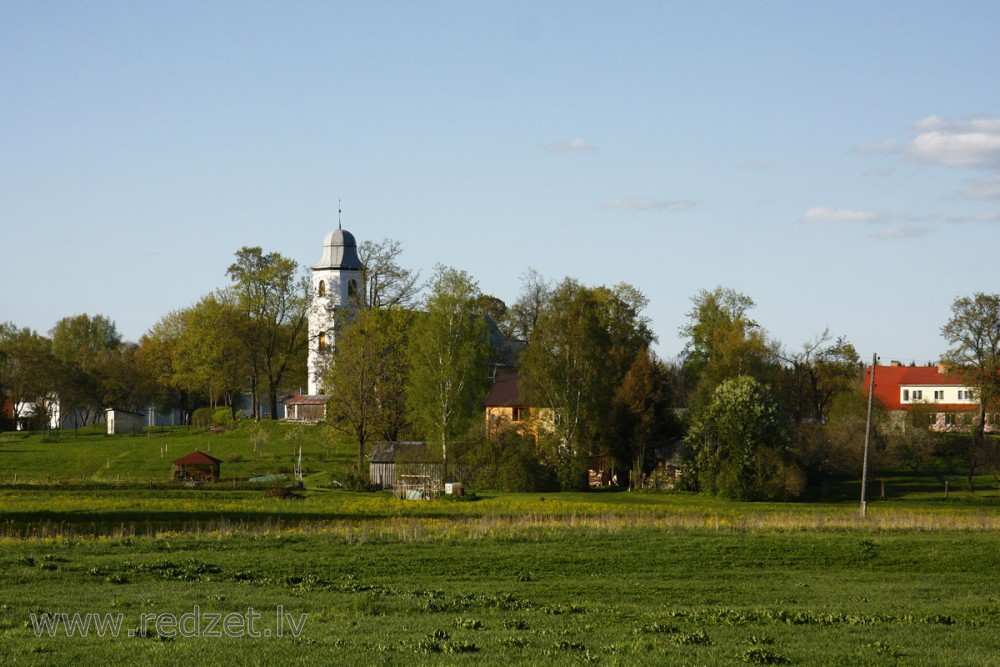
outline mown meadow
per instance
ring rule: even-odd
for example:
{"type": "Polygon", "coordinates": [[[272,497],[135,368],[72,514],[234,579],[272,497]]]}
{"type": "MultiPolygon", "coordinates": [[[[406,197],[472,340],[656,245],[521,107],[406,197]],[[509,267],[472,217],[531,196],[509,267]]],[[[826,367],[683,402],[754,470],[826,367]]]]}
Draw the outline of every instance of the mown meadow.
{"type": "Polygon", "coordinates": [[[310,432],[295,436],[307,459],[306,487],[295,500],[265,498],[267,487],[230,479],[274,472],[292,462],[285,432],[273,426],[256,453],[247,434],[183,431],[124,438],[83,435],[43,443],[38,436],[0,435],[0,651],[4,664],[328,664],[885,665],[979,665],[1000,663],[1000,532],[996,487],[968,493],[956,479],[947,499],[934,480],[894,476],[882,501],[877,488],[864,521],[848,486],[814,502],[738,504],[682,493],[495,494],[481,490],[474,499],[404,502],[382,493],[347,492],[330,486],[353,459],[349,442],[331,446],[310,432]],[[169,460],[208,445],[223,462],[223,483],[193,489],[168,483],[169,460]],[[31,622],[46,613],[122,615],[117,637],[37,631],[31,622]],[[205,626],[213,617],[244,619],[254,609],[257,636],[214,636],[205,626]],[[184,622],[137,633],[144,614],[173,615],[184,622]],[[159,457],[166,443],[172,456],[159,457]]]}

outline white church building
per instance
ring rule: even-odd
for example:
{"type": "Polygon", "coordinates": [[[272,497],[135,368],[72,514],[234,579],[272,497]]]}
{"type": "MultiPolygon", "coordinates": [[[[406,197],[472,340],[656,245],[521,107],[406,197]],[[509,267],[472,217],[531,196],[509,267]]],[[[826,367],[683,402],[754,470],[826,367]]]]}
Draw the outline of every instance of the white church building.
{"type": "Polygon", "coordinates": [[[339,226],[325,237],[322,257],[318,263],[312,267],[312,300],[308,316],[308,395],[293,396],[285,402],[287,419],[305,421],[319,421],[325,416],[325,398],[323,394],[322,373],[328,364],[335,344],[336,332],[339,319],[346,316],[359,305],[359,301],[364,298],[363,266],[358,255],[356,240],[352,234],[339,226]]]}

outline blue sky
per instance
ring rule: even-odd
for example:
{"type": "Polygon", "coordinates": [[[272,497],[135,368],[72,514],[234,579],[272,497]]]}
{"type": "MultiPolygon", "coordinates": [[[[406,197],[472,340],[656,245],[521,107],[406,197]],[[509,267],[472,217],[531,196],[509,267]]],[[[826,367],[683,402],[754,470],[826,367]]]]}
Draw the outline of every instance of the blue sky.
{"type": "Polygon", "coordinates": [[[996,260],[1000,228],[1000,4],[993,2],[47,2],[8,0],[0,6],[0,320],[46,332],[62,317],[85,312],[110,316],[127,339],[136,340],[162,316],[223,285],[235,250],[249,244],[280,252],[307,266],[317,262],[342,198],[343,223],[359,240],[391,238],[402,242],[404,263],[429,275],[437,262],[469,271],[485,291],[513,303],[528,267],[556,280],[569,275],[589,285],[632,282],[646,294],[661,357],[675,357],[684,345],[677,335],[697,291],[726,285],[755,299],[754,317],[793,352],[826,329],[853,342],[863,357],[931,362],[947,348],[939,333],[955,297],[1000,290],[996,260]]]}

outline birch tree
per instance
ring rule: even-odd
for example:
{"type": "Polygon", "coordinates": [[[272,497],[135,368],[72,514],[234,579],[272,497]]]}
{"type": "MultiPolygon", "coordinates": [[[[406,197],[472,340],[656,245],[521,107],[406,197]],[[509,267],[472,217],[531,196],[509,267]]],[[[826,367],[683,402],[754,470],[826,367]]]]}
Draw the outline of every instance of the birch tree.
{"type": "Polygon", "coordinates": [[[464,431],[481,412],[489,378],[490,343],[488,327],[483,317],[477,313],[476,304],[480,292],[476,283],[466,272],[438,265],[431,284],[431,292],[426,304],[425,312],[419,315],[413,327],[409,358],[411,370],[406,402],[415,424],[423,430],[428,440],[440,446],[443,461],[447,470],[449,443],[460,433],[464,431]]]}

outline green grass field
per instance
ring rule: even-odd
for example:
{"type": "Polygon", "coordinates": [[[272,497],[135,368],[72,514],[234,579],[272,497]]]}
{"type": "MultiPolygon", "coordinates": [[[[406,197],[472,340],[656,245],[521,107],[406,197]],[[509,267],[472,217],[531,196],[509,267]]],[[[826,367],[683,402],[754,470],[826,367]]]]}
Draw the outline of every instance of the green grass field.
{"type": "MultiPolygon", "coordinates": [[[[174,431],[130,438],[87,435],[44,443],[36,436],[0,435],[0,654],[3,664],[385,664],[944,665],[1000,665],[1000,531],[999,495],[985,478],[975,493],[953,490],[946,499],[936,483],[916,476],[888,478],[887,500],[874,500],[864,521],[854,500],[743,505],[682,493],[495,494],[481,491],[477,500],[397,501],[387,494],[352,493],[328,487],[355,456],[348,442],[328,447],[315,430],[294,437],[307,453],[307,484],[300,500],[265,499],[264,490],[228,480],[292,465],[290,451],[268,459],[289,442],[274,424],[262,453],[253,453],[245,434],[174,431]],[[167,484],[169,461],[208,444],[223,463],[224,482],[194,489],[167,484]],[[92,614],[120,625],[116,633],[57,626],[38,627],[45,614],[92,614]]],[[[852,495],[847,485],[834,498],[852,495]]]]}

